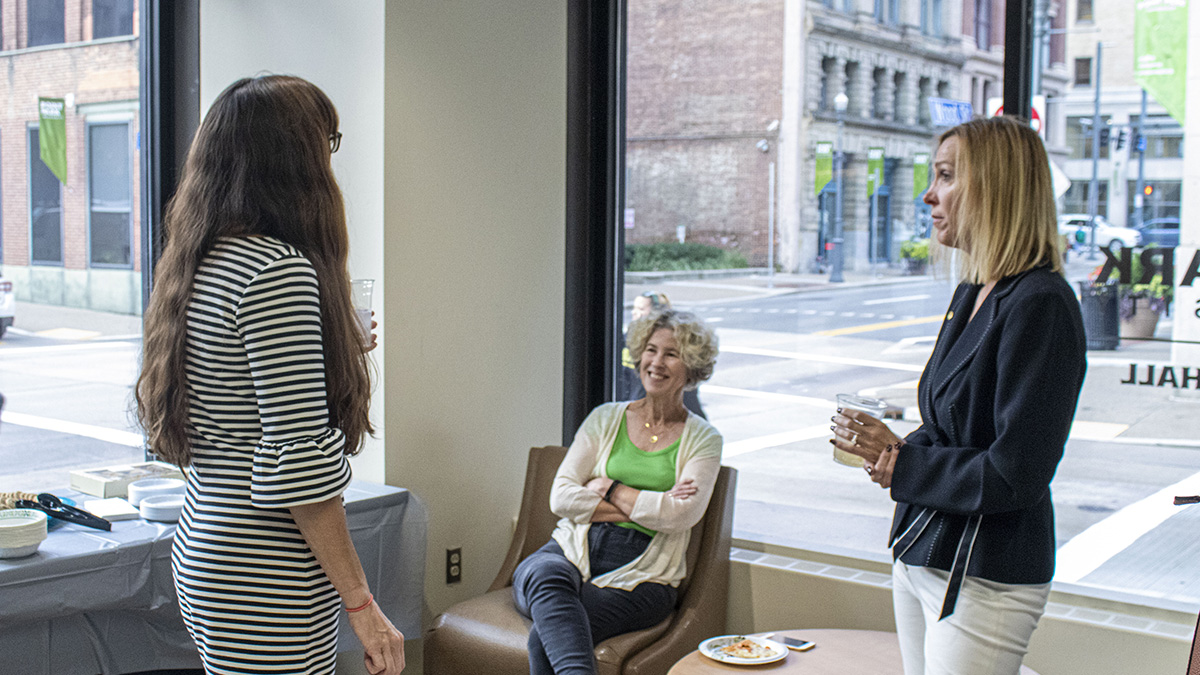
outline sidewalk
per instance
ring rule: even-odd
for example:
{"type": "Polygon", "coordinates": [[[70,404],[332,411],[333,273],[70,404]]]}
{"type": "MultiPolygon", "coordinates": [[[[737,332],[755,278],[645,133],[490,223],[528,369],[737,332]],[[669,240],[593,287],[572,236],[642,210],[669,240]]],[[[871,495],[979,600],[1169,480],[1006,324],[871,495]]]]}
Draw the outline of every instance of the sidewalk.
{"type": "Polygon", "coordinates": [[[926,282],[938,278],[931,275],[905,276],[901,270],[879,266],[876,270],[845,271],[843,282],[833,283],[829,281],[829,274],[808,274],[776,273],[770,277],[764,268],[755,268],[738,275],[732,270],[721,270],[719,275],[704,271],[681,273],[627,273],[624,291],[625,307],[630,309],[634,298],[647,291],[661,291],[667,293],[673,304],[702,305],[707,303],[809,292],[833,291],[841,289],[926,282]]]}
{"type": "Polygon", "coordinates": [[[135,336],[140,336],[142,332],[142,317],[76,308],[17,301],[14,325],[8,330],[17,335],[37,334],[46,337],[64,339],[90,339],[135,336]]]}

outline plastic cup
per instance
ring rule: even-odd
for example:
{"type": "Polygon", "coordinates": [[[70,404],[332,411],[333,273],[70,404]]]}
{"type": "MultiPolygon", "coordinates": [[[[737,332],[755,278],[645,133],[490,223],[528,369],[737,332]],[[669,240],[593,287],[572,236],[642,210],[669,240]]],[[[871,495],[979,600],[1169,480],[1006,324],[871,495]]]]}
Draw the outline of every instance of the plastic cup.
{"type": "Polygon", "coordinates": [[[372,319],[371,314],[374,279],[355,279],[351,281],[352,302],[355,313],[359,323],[359,329],[362,336],[364,345],[369,345],[371,340],[371,327],[372,319]]]}
{"type": "MultiPolygon", "coordinates": [[[[878,399],[849,394],[837,394],[837,405],[840,410],[855,410],[864,412],[877,419],[882,419],[883,414],[887,407],[886,402],[878,399]]],[[[865,464],[865,460],[860,456],[840,450],[835,445],[833,453],[834,460],[841,464],[861,469],[865,464]]]]}

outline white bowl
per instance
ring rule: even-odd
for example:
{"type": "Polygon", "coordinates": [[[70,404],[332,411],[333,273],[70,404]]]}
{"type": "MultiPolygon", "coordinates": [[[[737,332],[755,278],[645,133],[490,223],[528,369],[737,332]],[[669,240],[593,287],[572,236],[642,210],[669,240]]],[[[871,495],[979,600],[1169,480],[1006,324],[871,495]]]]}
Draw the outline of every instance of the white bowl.
{"type": "Polygon", "coordinates": [[[184,503],[184,496],[180,494],[163,494],[146,497],[140,501],[139,510],[143,519],[162,522],[177,522],[181,514],[184,503]]]}
{"type": "Polygon", "coordinates": [[[127,489],[128,493],[127,499],[132,506],[139,507],[142,500],[155,495],[175,495],[184,493],[186,484],[183,480],[172,478],[152,478],[135,481],[129,484],[127,489]]]}
{"type": "MultiPolygon", "coordinates": [[[[47,537],[47,517],[44,512],[32,509],[9,509],[0,511],[0,548],[6,551],[13,550],[23,550],[32,546],[34,549],[22,555],[27,555],[36,550],[38,544],[47,537]]],[[[22,554],[11,553],[7,555],[0,555],[0,557],[17,557],[22,554]]]]}
{"type": "Polygon", "coordinates": [[[10,548],[0,547],[0,559],[4,559],[25,557],[36,553],[40,545],[40,542],[25,546],[10,548]]]}

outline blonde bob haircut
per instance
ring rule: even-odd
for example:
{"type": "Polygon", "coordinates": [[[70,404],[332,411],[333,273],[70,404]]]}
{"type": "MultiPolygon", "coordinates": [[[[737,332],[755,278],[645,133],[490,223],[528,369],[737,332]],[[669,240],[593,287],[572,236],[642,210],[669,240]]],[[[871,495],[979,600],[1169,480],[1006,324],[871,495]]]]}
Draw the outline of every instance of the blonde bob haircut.
{"type": "Polygon", "coordinates": [[[973,120],[947,130],[938,139],[939,146],[949,138],[958,137],[954,179],[958,186],[956,209],[957,237],[955,247],[964,252],[959,257],[959,278],[965,281],[980,284],[1018,274],[1037,267],[1048,266],[1055,272],[1062,273],[1061,240],[1057,230],[1056,209],[1048,158],[1041,140],[1026,122],[1010,117],[994,117],[973,120]]]}
{"type": "Polygon", "coordinates": [[[689,312],[667,308],[652,313],[633,323],[629,328],[627,344],[632,358],[640,371],[640,359],[652,335],[660,329],[665,328],[671,329],[679,346],[680,357],[686,368],[686,389],[691,390],[712,376],[718,353],[718,340],[714,331],[698,317],[689,312]]]}

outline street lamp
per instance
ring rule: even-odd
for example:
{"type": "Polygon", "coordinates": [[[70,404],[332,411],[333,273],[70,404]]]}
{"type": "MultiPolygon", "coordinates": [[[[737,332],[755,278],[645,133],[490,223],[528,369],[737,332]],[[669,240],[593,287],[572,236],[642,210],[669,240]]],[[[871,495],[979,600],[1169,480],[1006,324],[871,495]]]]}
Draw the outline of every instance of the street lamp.
{"type": "Polygon", "coordinates": [[[837,133],[835,151],[836,195],[834,219],[834,229],[831,271],[829,281],[833,283],[840,283],[844,281],[843,273],[844,261],[844,234],[843,211],[844,190],[843,177],[844,170],[843,135],[845,112],[848,106],[848,96],[843,92],[839,92],[834,99],[834,105],[837,116],[837,133]]]}

